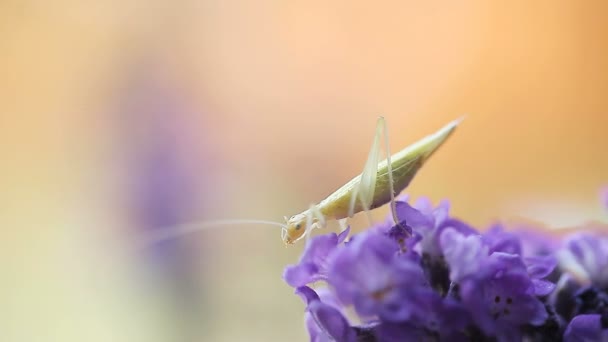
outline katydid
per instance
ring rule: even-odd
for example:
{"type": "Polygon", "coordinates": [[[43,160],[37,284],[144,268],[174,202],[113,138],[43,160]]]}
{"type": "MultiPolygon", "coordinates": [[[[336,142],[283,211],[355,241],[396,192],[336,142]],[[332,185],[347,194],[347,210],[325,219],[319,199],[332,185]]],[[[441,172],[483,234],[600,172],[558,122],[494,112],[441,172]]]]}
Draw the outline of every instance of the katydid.
{"type": "Polygon", "coordinates": [[[262,224],[280,226],[282,230],[282,238],[285,244],[292,244],[304,237],[313,229],[324,227],[328,220],[339,220],[344,227],[344,220],[362,211],[367,212],[391,202],[391,211],[396,225],[401,223],[397,217],[395,209],[395,196],[407,187],[421,167],[455,130],[462,119],[452,121],[436,132],[418,141],[393,155],[390,155],[387,125],[383,116],[377,119],[376,131],[370,151],[362,173],[355,177],[317,204],[313,204],[306,210],[287,219],[285,224],[270,221],[258,220],[229,220],[209,221],[175,226],[168,230],[160,231],[155,236],[151,236],[143,243],[146,245],[219,225],[262,224]],[[380,137],[384,136],[386,159],[380,162],[380,137]]]}
{"type": "Polygon", "coordinates": [[[454,131],[461,120],[452,121],[435,133],[424,138],[391,156],[388,141],[388,132],[385,119],[381,116],[377,122],[376,132],[369,155],[362,174],[355,177],[317,204],[313,204],[309,209],[288,219],[287,225],[282,234],[283,241],[287,244],[292,244],[300,239],[316,227],[324,227],[328,219],[340,220],[348,218],[359,212],[377,208],[389,202],[391,203],[391,211],[396,224],[400,224],[395,211],[395,196],[406,188],[421,167],[428,159],[447,139],[454,131]],[[380,137],[383,133],[385,139],[386,159],[379,163],[379,149],[380,137]]]}

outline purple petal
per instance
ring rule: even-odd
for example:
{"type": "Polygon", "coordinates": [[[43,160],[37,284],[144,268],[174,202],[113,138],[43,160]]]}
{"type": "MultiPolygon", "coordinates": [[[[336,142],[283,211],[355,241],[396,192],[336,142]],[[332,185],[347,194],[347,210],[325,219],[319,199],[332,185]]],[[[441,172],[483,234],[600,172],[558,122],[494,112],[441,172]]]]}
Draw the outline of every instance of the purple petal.
{"type": "MultiPolygon", "coordinates": [[[[529,298],[527,305],[528,311],[531,315],[531,316],[527,323],[535,326],[539,326],[543,324],[549,317],[549,315],[545,306],[542,302],[533,298],[529,298]]],[[[514,311],[514,314],[517,314],[517,311],[514,311]]]]}
{"type": "Polygon", "coordinates": [[[311,302],[315,301],[319,301],[320,299],[316,292],[309,287],[307,286],[301,286],[296,289],[295,294],[297,294],[308,306],[311,302]]]}
{"type": "Polygon", "coordinates": [[[608,339],[608,330],[602,327],[600,314],[590,314],[588,315],[579,315],[574,317],[566,329],[564,336],[564,342],[570,342],[605,341],[608,339]]]}
{"type": "Polygon", "coordinates": [[[315,290],[315,291],[319,297],[322,302],[335,308],[341,311],[343,310],[343,306],[335,295],[330,289],[326,287],[322,287],[315,290]]]}
{"type": "Polygon", "coordinates": [[[443,224],[443,222],[449,218],[450,205],[449,201],[445,200],[442,200],[439,204],[433,211],[433,215],[435,219],[435,226],[439,226],[443,224]]]}
{"type": "Polygon", "coordinates": [[[504,231],[502,225],[495,225],[483,235],[484,242],[489,246],[490,253],[497,252],[501,252],[505,253],[521,255],[521,245],[519,239],[515,234],[504,231]]]}
{"type": "Polygon", "coordinates": [[[532,283],[534,286],[534,294],[537,296],[546,296],[550,294],[555,288],[557,286],[553,283],[545,280],[536,279],[532,279],[532,283]]]}
{"type": "Polygon", "coordinates": [[[356,334],[354,330],[343,315],[336,309],[319,301],[314,301],[308,305],[308,310],[319,331],[315,332],[317,335],[324,334],[336,341],[346,341],[344,342],[356,341],[356,334]]]}
{"type": "Polygon", "coordinates": [[[316,236],[309,241],[298,264],[287,266],[284,271],[283,278],[291,287],[298,287],[320,280],[327,279],[326,261],[330,254],[335,250],[339,243],[339,237],[334,233],[324,235],[316,236]]]}
{"type": "Polygon", "coordinates": [[[531,278],[535,278],[540,279],[545,277],[549,275],[553,271],[557,264],[557,260],[555,257],[548,255],[550,256],[539,256],[527,257],[523,259],[527,267],[527,271],[531,278]]]}
{"type": "Polygon", "coordinates": [[[332,287],[341,303],[353,305],[358,314],[364,317],[378,316],[391,321],[408,319],[414,309],[410,304],[409,300],[416,288],[425,286],[426,280],[419,264],[402,255],[398,254],[399,248],[398,244],[384,234],[368,231],[360,234],[343,248],[336,251],[329,263],[329,273],[328,284],[332,287]]]}
{"type": "Polygon", "coordinates": [[[328,283],[334,288],[337,295],[341,302],[348,304],[352,303],[357,294],[383,286],[383,282],[391,276],[392,271],[388,266],[398,250],[398,245],[389,238],[381,234],[376,234],[373,232],[366,232],[360,234],[343,248],[337,251],[329,262],[329,276],[328,283]],[[374,274],[377,276],[370,276],[374,274]]]}
{"type": "Polygon", "coordinates": [[[480,271],[464,279],[460,284],[460,293],[462,302],[472,315],[474,321],[487,336],[496,336],[500,339],[508,334],[519,332],[518,327],[524,324],[539,325],[546,321],[548,314],[543,303],[535,295],[535,289],[524,264],[519,256],[506,253],[495,252],[486,259],[480,271]]]}
{"type": "Polygon", "coordinates": [[[453,218],[449,218],[445,220],[444,220],[442,224],[439,226],[438,230],[448,228],[452,228],[459,232],[460,233],[466,236],[471,235],[478,235],[480,234],[476,230],[466,223],[457,219],[453,218]]]}
{"type": "Polygon", "coordinates": [[[485,287],[483,286],[473,278],[469,278],[460,283],[460,295],[465,306],[471,314],[474,321],[478,327],[488,335],[494,333],[495,325],[495,321],[489,312],[485,298],[489,296],[488,295],[485,287]]]}
{"type": "Polygon", "coordinates": [[[461,304],[451,299],[444,299],[432,290],[428,289],[421,289],[417,291],[412,291],[412,298],[410,302],[416,309],[412,311],[412,316],[408,321],[420,327],[426,328],[432,331],[439,331],[445,334],[464,328],[469,322],[469,315],[461,304]]]}
{"type": "Polygon", "coordinates": [[[522,226],[517,228],[512,232],[519,238],[522,249],[522,255],[526,257],[529,256],[534,256],[553,254],[557,248],[559,248],[560,243],[556,236],[528,226],[522,226]]]}
{"type": "Polygon", "coordinates": [[[433,211],[433,206],[431,200],[427,197],[419,197],[414,204],[414,208],[426,215],[431,214],[433,211]]]}
{"type": "Polygon", "coordinates": [[[594,238],[585,233],[581,233],[579,234],[574,234],[567,239],[566,244],[567,247],[577,259],[581,260],[585,260],[585,252],[587,248],[588,241],[594,238]]]}
{"type": "Polygon", "coordinates": [[[378,341],[389,342],[412,342],[423,341],[430,336],[426,333],[423,329],[408,323],[394,323],[384,322],[376,328],[376,337],[378,341]]]}
{"type": "Polygon", "coordinates": [[[307,245],[300,260],[303,261],[318,262],[326,258],[329,253],[339,244],[338,237],[335,233],[328,234],[317,236],[311,239],[307,245]]]}
{"type": "Polygon", "coordinates": [[[314,264],[310,263],[304,263],[291,266],[287,266],[284,271],[283,277],[287,284],[293,287],[297,287],[305,285],[322,279],[318,266],[314,264]]]}
{"type": "Polygon", "coordinates": [[[429,216],[423,214],[423,213],[409,205],[407,202],[396,202],[396,210],[397,216],[401,222],[405,221],[407,225],[414,229],[421,228],[431,228],[435,225],[433,221],[429,216]]]}
{"type": "Polygon", "coordinates": [[[439,328],[442,334],[450,334],[460,330],[470,323],[470,316],[461,303],[453,300],[448,299],[444,299],[442,305],[442,319],[441,324],[439,328]]]}
{"type": "Polygon", "coordinates": [[[321,330],[314,317],[307,311],[304,315],[304,319],[306,328],[308,332],[309,336],[311,342],[333,342],[333,339],[327,336],[327,334],[321,330]]]}
{"type": "Polygon", "coordinates": [[[465,236],[452,228],[447,228],[442,233],[440,237],[440,243],[445,259],[449,266],[450,270],[450,280],[457,282],[469,275],[473,274],[478,271],[482,261],[488,254],[487,248],[483,244],[480,236],[476,235],[465,236]]]}
{"type": "Polygon", "coordinates": [[[339,309],[331,305],[326,304],[321,301],[318,294],[308,286],[297,287],[295,293],[298,295],[307,303],[307,311],[305,321],[311,340],[320,342],[339,341],[356,341],[356,333],[339,309]]]}

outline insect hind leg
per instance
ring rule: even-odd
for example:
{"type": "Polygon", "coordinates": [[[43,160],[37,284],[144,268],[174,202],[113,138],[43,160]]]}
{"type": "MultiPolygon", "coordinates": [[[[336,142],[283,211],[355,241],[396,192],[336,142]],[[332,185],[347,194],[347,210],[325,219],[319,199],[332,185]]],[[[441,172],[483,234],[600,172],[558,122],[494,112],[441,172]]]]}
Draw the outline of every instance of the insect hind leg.
{"type": "Polygon", "coordinates": [[[372,144],[361,177],[359,185],[353,189],[349,207],[348,216],[352,217],[354,214],[356,202],[360,201],[362,208],[366,213],[371,225],[372,221],[371,216],[369,213],[370,208],[374,205],[373,201],[376,188],[376,184],[378,175],[378,166],[380,159],[380,152],[381,136],[384,136],[384,148],[387,162],[388,180],[390,196],[390,203],[391,213],[395,224],[403,228],[397,215],[396,208],[393,171],[392,169],[389,137],[388,130],[388,126],[384,117],[380,116],[377,121],[376,130],[372,144]]]}
{"type": "Polygon", "coordinates": [[[368,218],[371,224],[371,216],[369,216],[369,211],[372,206],[373,202],[377,179],[380,150],[380,138],[383,132],[383,127],[385,127],[385,122],[383,117],[379,117],[376,126],[376,130],[368,156],[361,175],[359,185],[354,188],[351,197],[349,207],[348,216],[351,217],[354,215],[357,202],[358,200],[361,205],[363,210],[368,214],[368,218]]]}
{"type": "Polygon", "coordinates": [[[395,193],[394,186],[394,182],[392,170],[391,158],[389,136],[388,131],[388,127],[385,120],[382,120],[381,125],[383,126],[384,140],[385,149],[387,164],[388,179],[390,195],[390,208],[393,219],[395,224],[407,231],[403,226],[400,219],[398,217],[396,209],[395,193]]]}
{"type": "Polygon", "coordinates": [[[386,157],[388,181],[390,196],[390,206],[393,219],[397,225],[401,225],[400,221],[397,215],[396,208],[394,184],[389,137],[388,128],[385,118],[381,116],[377,121],[376,132],[366,165],[362,174],[359,192],[361,202],[366,212],[372,205],[377,177],[379,158],[380,160],[380,137],[384,135],[384,149],[386,157]]]}

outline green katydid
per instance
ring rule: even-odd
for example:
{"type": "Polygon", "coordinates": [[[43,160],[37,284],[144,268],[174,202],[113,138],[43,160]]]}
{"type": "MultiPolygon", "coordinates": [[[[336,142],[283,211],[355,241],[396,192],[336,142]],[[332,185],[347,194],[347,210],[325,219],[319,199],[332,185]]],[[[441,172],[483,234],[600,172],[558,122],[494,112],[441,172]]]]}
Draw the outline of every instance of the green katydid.
{"type": "Polygon", "coordinates": [[[307,234],[315,227],[324,227],[328,219],[342,220],[351,217],[358,212],[370,210],[391,202],[391,211],[396,224],[400,224],[395,211],[395,196],[406,188],[421,167],[428,159],[447,139],[454,131],[461,120],[454,120],[436,132],[422,139],[391,156],[388,141],[388,131],[385,119],[381,116],[377,121],[376,131],[370,151],[362,173],[351,180],[317,204],[313,204],[309,209],[288,219],[287,225],[282,234],[283,241],[287,244],[291,244],[297,241],[307,234]],[[379,163],[379,148],[381,134],[385,139],[386,159],[379,163]]]}
{"type": "Polygon", "coordinates": [[[261,224],[280,226],[282,230],[282,238],[285,244],[292,244],[304,237],[313,229],[326,226],[327,220],[338,220],[344,225],[344,220],[362,211],[368,212],[390,202],[392,215],[396,224],[400,224],[395,211],[395,196],[406,188],[422,166],[430,157],[448,138],[460,123],[461,119],[452,121],[436,132],[427,136],[393,155],[390,154],[387,124],[383,116],[377,119],[376,131],[370,151],[362,173],[352,179],[319,203],[311,205],[308,209],[287,219],[285,224],[262,220],[229,220],[209,221],[175,226],[168,230],[160,231],[155,235],[147,238],[144,245],[220,225],[261,224]],[[380,136],[384,136],[386,159],[380,162],[380,136]]]}

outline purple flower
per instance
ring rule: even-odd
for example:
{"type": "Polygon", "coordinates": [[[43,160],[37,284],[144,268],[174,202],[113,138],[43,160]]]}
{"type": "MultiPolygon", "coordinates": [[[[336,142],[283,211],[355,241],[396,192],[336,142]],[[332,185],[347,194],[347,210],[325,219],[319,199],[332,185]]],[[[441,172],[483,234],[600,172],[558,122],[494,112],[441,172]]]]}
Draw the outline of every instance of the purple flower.
{"type": "Polygon", "coordinates": [[[352,237],[348,243],[343,243],[347,233],[317,236],[308,244],[298,264],[286,268],[284,278],[307,303],[305,319],[312,341],[486,341],[556,340],[575,341],[608,341],[608,234],[580,233],[568,237],[560,248],[558,238],[529,228],[515,233],[506,230],[500,225],[495,225],[481,235],[467,224],[449,217],[449,203],[445,200],[436,207],[423,197],[412,206],[404,199],[395,203],[400,224],[395,225],[392,218],[352,237]],[[363,325],[351,325],[343,313],[351,306],[363,325]],[[328,287],[316,292],[303,285],[320,280],[325,281],[328,287]]]}
{"type": "Polygon", "coordinates": [[[367,232],[361,234],[347,245],[336,251],[330,262],[328,283],[335,291],[338,298],[345,304],[353,304],[358,314],[364,317],[371,317],[376,316],[391,321],[399,321],[408,319],[417,308],[412,305],[412,298],[419,295],[426,295],[431,290],[427,287],[422,269],[418,264],[408,258],[398,254],[399,248],[398,244],[383,234],[372,232],[367,232]]]}
{"type": "Polygon", "coordinates": [[[503,225],[496,224],[483,234],[483,238],[486,244],[489,248],[489,253],[497,252],[501,252],[505,253],[521,255],[521,244],[519,239],[516,234],[504,231],[503,225]]]}
{"type": "Polygon", "coordinates": [[[590,314],[592,315],[579,315],[574,317],[566,329],[564,336],[564,342],[604,342],[608,341],[608,315],[590,314]]]}
{"type": "Polygon", "coordinates": [[[549,255],[554,253],[559,247],[560,243],[555,236],[541,229],[535,229],[529,226],[524,227],[518,227],[513,232],[517,237],[521,243],[522,257],[530,256],[549,255]]]}
{"type": "Polygon", "coordinates": [[[534,286],[535,295],[540,296],[545,296],[550,294],[555,288],[555,284],[549,281],[542,279],[549,275],[553,271],[557,264],[557,260],[554,256],[536,256],[523,258],[528,273],[534,286]]]}
{"type": "Polygon", "coordinates": [[[336,248],[340,244],[345,240],[351,228],[348,228],[338,235],[334,233],[313,237],[308,243],[298,264],[286,267],[283,276],[284,280],[292,287],[299,287],[317,281],[327,279],[327,260],[329,256],[336,248]]]}
{"type": "Polygon", "coordinates": [[[499,252],[495,252],[487,258],[477,274],[471,275],[459,283],[460,295],[462,302],[470,311],[475,322],[486,335],[499,337],[504,336],[515,339],[520,338],[520,327],[526,324],[537,325],[542,325],[549,316],[543,304],[536,296],[534,285],[523,262],[518,256],[499,252]]]}
{"type": "Polygon", "coordinates": [[[572,273],[580,278],[590,281],[594,285],[600,288],[608,289],[608,235],[604,234],[579,233],[571,236],[566,240],[565,247],[558,254],[560,261],[560,266],[565,270],[572,273]]]}
{"type": "Polygon", "coordinates": [[[450,270],[450,280],[454,282],[458,282],[467,277],[477,273],[480,269],[483,263],[489,254],[489,248],[484,244],[480,235],[470,235],[466,236],[462,234],[454,229],[450,228],[445,230],[442,234],[440,240],[445,259],[449,266],[450,270]]]}

